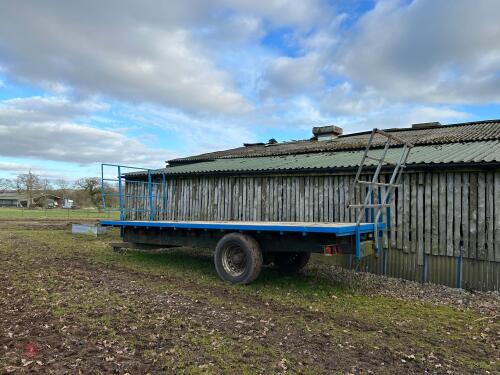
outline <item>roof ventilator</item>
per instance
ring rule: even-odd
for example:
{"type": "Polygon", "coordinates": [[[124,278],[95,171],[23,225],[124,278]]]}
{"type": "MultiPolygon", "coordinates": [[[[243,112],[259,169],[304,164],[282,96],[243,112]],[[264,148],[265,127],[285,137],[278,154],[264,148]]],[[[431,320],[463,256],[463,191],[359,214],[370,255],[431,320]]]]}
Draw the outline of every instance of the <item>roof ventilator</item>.
{"type": "Polygon", "coordinates": [[[332,125],[328,125],[330,126],[315,127],[314,126],[312,130],[314,138],[318,140],[319,141],[326,141],[334,139],[343,134],[343,129],[339,127],[332,125]]]}
{"type": "Polygon", "coordinates": [[[425,123],[415,123],[411,125],[412,129],[430,129],[443,127],[440,122],[427,122],[425,123]]]}

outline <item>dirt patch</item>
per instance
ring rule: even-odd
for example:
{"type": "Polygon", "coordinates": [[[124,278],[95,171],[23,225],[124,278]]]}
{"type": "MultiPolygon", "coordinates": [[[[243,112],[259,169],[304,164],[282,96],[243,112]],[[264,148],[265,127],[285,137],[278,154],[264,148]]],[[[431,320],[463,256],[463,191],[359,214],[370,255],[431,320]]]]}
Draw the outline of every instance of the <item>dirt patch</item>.
{"type": "Polygon", "coordinates": [[[229,286],[196,270],[196,263],[186,269],[169,265],[169,273],[158,273],[130,260],[124,262],[117,256],[104,263],[99,258],[104,245],[99,239],[73,238],[60,231],[51,231],[48,237],[43,230],[0,234],[0,289],[7,292],[0,294],[0,340],[0,368],[7,372],[100,373],[268,373],[351,373],[360,374],[482,373],[487,371],[468,361],[471,357],[495,370],[498,353],[498,327],[489,308],[477,315],[458,313],[453,310],[436,310],[435,319],[444,321],[444,327],[426,327],[425,317],[434,310],[424,306],[424,314],[413,312],[404,301],[420,299],[404,293],[369,293],[369,287],[343,293],[340,289],[317,295],[314,282],[318,285],[326,280],[303,282],[300,275],[295,282],[306,288],[303,298],[292,290],[268,283],[254,289],[229,286]],[[390,305],[387,320],[381,319],[371,304],[381,302],[376,298],[384,298],[390,305]],[[24,344],[37,344],[37,354],[31,357],[24,352],[24,344]],[[472,344],[456,345],[469,334],[478,336],[472,344]],[[429,330],[448,332],[450,336],[420,332],[421,325],[429,330]],[[487,318],[472,325],[465,321],[469,318],[482,319],[487,318]],[[84,256],[78,251],[80,245],[90,248],[84,256]]]}
{"type": "MultiPolygon", "coordinates": [[[[39,372],[66,373],[78,370],[82,373],[109,372],[119,368],[136,373],[144,373],[151,371],[153,367],[128,354],[118,357],[121,364],[111,363],[110,352],[106,340],[96,339],[94,332],[83,329],[70,315],[62,317],[55,317],[49,309],[36,303],[23,291],[13,286],[9,286],[4,289],[6,293],[6,299],[2,298],[0,306],[4,313],[2,317],[2,336],[0,344],[4,352],[2,356],[7,362],[4,367],[5,372],[25,373],[35,371],[39,372]],[[27,345],[34,347],[35,354],[30,356],[31,352],[26,350],[27,345]]],[[[114,347],[118,353],[120,348],[114,347]]]]}
{"type": "MultiPolygon", "coordinates": [[[[78,259],[66,260],[61,259],[57,262],[59,282],[48,293],[69,294],[79,285],[84,290],[104,290],[124,300],[124,305],[89,306],[86,315],[90,318],[121,315],[118,319],[110,319],[105,329],[120,336],[119,341],[83,326],[82,322],[71,314],[55,317],[42,306],[38,306],[15,287],[7,286],[7,299],[11,301],[7,317],[10,325],[1,328],[7,331],[7,336],[17,340],[1,340],[0,345],[7,347],[6,357],[19,358],[21,344],[35,340],[41,354],[33,361],[21,358],[22,367],[28,369],[46,368],[57,371],[67,371],[78,369],[84,373],[96,371],[125,371],[131,373],[166,370],[183,370],[187,359],[190,368],[194,367],[214,366],[221,358],[200,350],[196,345],[196,340],[207,336],[214,339],[213,346],[217,346],[218,339],[231,348],[231,356],[241,352],[240,361],[259,372],[266,373],[269,363],[274,363],[273,371],[280,372],[304,370],[311,366],[325,373],[360,370],[360,362],[364,371],[383,363],[390,364],[390,371],[377,370],[378,373],[391,373],[399,368],[403,371],[406,366],[401,362],[396,362],[392,354],[382,351],[372,352],[368,364],[364,348],[349,347],[341,351],[324,352],[341,342],[329,334],[315,332],[311,334],[293,324],[286,326],[273,320],[273,316],[283,310],[282,306],[260,304],[260,317],[226,306],[214,306],[205,300],[193,299],[178,293],[155,293],[145,288],[141,278],[124,270],[109,267],[97,269],[95,265],[78,259]],[[279,354],[265,352],[256,359],[253,346],[276,347],[279,354]],[[166,357],[172,362],[169,366],[157,359],[166,357]],[[136,343],[132,348],[123,343],[136,343]],[[158,360],[151,359],[145,353],[158,360]]],[[[304,314],[309,324],[314,324],[319,315],[295,309],[293,313],[304,314]]],[[[408,367],[417,372],[425,370],[417,362],[408,367]]],[[[17,366],[11,365],[7,370],[20,370],[17,366]]],[[[252,305],[255,301],[249,297],[245,302],[252,305]]],[[[348,327],[354,323],[347,321],[342,324],[348,327]]]]}
{"type": "Polygon", "coordinates": [[[80,218],[54,217],[34,218],[12,217],[0,217],[0,222],[24,223],[34,222],[45,223],[54,223],[67,222],[67,223],[76,222],[97,223],[100,221],[98,219],[90,218],[86,218],[84,217],[80,218]]]}
{"type": "Polygon", "coordinates": [[[0,230],[16,229],[39,230],[65,230],[70,228],[72,223],[71,222],[63,221],[45,222],[47,221],[17,221],[13,222],[9,220],[5,221],[0,221],[0,230]]]}

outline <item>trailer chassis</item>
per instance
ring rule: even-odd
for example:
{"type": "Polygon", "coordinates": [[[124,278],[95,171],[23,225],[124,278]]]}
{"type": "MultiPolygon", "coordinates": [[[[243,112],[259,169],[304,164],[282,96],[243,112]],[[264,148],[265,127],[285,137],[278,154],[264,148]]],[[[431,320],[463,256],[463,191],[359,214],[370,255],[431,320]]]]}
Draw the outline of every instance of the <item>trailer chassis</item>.
{"type": "MultiPolygon", "coordinates": [[[[311,253],[324,253],[334,248],[336,253],[353,255],[360,258],[361,242],[370,239],[374,230],[373,223],[308,223],[291,222],[287,223],[267,222],[215,222],[145,221],[102,220],[100,225],[120,228],[124,242],[121,246],[114,245],[115,249],[120,247],[146,250],[158,248],[181,247],[209,248],[214,250],[214,262],[218,273],[221,278],[232,283],[249,283],[257,277],[263,264],[273,262],[283,269],[289,271],[297,271],[306,265],[311,253]]],[[[379,230],[383,229],[383,225],[379,224],[379,230]]]]}

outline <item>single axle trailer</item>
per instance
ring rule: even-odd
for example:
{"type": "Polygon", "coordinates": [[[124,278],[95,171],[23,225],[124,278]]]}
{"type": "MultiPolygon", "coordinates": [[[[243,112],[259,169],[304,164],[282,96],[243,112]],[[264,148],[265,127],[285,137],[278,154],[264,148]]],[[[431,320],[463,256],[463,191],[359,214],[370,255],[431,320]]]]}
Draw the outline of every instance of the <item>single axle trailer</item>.
{"type": "MultiPolygon", "coordinates": [[[[107,164],[101,166],[103,209],[108,208],[107,201],[119,205],[120,220],[103,220],[100,225],[120,228],[124,243],[120,246],[144,249],[186,246],[214,249],[214,261],[217,272],[221,278],[232,283],[250,283],[259,275],[263,264],[273,263],[285,271],[298,271],[307,264],[311,253],[348,254],[359,260],[366,240],[378,255],[382,231],[389,227],[391,223],[383,222],[382,217],[389,219],[390,201],[393,190],[397,187],[412,145],[388,133],[374,129],[369,139],[353,184],[350,188],[365,191],[363,201],[356,202],[354,193],[351,198],[346,207],[354,210],[354,222],[294,222],[254,221],[166,221],[173,198],[167,195],[169,181],[176,182],[167,169],[155,170],[107,164]],[[385,158],[388,150],[396,142],[402,154],[396,162],[387,162],[385,158]],[[362,170],[366,160],[375,160],[376,164],[371,166],[371,180],[362,179],[362,170]],[[381,182],[378,177],[382,168],[393,168],[389,182],[381,182]],[[375,137],[386,140],[379,146],[377,157],[370,153],[370,148],[375,137]],[[110,178],[105,169],[114,168],[116,177],[110,178]],[[116,190],[109,189],[110,182],[115,185],[116,190]]],[[[219,194],[216,189],[211,195],[219,194]]],[[[207,200],[206,196],[198,200],[207,200]]]]}
{"type": "MultiPolygon", "coordinates": [[[[225,222],[203,221],[151,221],[101,220],[101,226],[120,227],[124,242],[120,247],[143,249],[178,247],[194,247],[214,249],[214,262],[217,273],[223,280],[237,284],[251,283],[259,274],[263,265],[273,263],[285,272],[297,272],[306,265],[312,253],[337,254],[349,254],[360,257],[362,244],[374,233],[374,223],[363,223],[359,225],[355,223],[270,222],[251,222],[237,221],[225,222]]],[[[384,226],[381,222],[377,229],[382,230],[384,226]]]]}

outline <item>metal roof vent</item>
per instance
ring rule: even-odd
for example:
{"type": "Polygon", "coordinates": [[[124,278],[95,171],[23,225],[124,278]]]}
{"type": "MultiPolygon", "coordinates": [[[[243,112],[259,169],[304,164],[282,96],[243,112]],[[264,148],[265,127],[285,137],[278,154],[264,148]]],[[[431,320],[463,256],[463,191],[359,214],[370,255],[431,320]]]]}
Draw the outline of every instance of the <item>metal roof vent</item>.
{"type": "Polygon", "coordinates": [[[443,127],[444,126],[439,123],[441,122],[428,122],[426,123],[418,123],[412,124],[412,129],[427,129],[443,127]]]}
{"type": "Polygon", "coordinates": [[[265,144],[261,142],[256,142],[258,143],[244,143],[243,146],[246,147],[258,146],[262,146],[265,145],[265,144]]]}
{"type": "Polygon", "coordinates": [[[313,127],[312,131],[315,139],[319,141],[324,141],[331,140],[336,138],[343,133],[343,129],[339,127],[332,125],[328,125],[330,126],[314,127],[313,127]]]}

